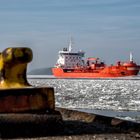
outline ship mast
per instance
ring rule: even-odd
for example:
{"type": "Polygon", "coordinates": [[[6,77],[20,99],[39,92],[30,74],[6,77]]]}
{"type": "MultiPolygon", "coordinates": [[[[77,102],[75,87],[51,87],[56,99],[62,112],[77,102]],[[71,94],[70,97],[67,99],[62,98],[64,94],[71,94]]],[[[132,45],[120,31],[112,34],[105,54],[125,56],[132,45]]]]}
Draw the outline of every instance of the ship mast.
{"type": "Polygon", "coordinates": [[[133,56],[131,52],[130,53],[130,62],[133,62],[133,56]]]}
{"type": "Polygon", "coordinates": [[[70,38],[69,47],[69,52],[73,51],[72,50],[72,38],[70,38]]]}

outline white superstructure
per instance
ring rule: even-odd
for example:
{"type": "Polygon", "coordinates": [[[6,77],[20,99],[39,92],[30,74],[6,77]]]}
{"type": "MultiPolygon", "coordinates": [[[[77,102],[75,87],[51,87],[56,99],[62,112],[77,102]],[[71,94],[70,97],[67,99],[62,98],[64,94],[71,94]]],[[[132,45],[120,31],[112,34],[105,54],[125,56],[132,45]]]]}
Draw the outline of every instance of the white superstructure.
{"type": "Polygon", "coordinates": [[[64,69],[73,69],[77,66],[84,66],[84,62],[83,58],[85,53],[83,51],[73,52],[72,47],[72,43],[70,40],[69,47],[67,48],[63,48],[63,50],[61,51],[59,51],[58,59],[56,64],[55,67],[62,67],[64,69]]]}

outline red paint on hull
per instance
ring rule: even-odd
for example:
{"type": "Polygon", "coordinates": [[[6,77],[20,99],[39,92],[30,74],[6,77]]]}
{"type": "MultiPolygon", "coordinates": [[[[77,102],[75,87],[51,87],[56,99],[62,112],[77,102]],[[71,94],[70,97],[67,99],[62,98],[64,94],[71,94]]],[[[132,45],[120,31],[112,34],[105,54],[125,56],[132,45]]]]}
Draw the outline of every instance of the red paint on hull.
{"type": "Polygon", "coordinates": [[[76,70],[64,72],[65,71],[61,68],[52,68],[53,75],[58,78],[109,78],[118,77],[133,76],[138,74],[139,72],[139,66],[132,67],[130,66],[131,67],[127,66],[129,67],[123,66],[109,66],[102,69],[96,70],[90,70],[86,69],[76,70]]]}

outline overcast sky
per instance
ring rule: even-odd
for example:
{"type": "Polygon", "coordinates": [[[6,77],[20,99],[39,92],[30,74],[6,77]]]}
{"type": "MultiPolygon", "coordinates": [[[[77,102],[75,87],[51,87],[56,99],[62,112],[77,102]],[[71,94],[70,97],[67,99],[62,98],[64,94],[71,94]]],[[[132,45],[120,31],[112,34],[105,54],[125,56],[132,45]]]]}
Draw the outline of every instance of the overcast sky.
{"type": "Polygon", "coordinates": [[[82,50],[86,52],[86,57],[99,57],[107,63],[110,64],[120,60],[126,61],[125,60],[129,59],[129,52],[132,52],[136,62],[140,63],[140,0],[0,0],[0,51],[8,47],[23,46],[32,48],[34,54],[34,58],[28,69],[30,70],[32,69],[49,67],[54,65],[58,57],[58,51],[62,49],[63,47],[67,47],[71,35],[73,39],[73,50],[82,50]]]}

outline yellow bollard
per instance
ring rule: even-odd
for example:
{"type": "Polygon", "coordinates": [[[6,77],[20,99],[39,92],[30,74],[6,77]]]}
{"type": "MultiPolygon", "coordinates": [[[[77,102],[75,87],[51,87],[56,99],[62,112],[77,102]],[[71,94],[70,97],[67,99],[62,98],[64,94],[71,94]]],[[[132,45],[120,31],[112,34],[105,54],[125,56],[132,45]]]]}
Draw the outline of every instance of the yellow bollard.
{"type": "Polygon", "coordinates": [[[37,118],[39,121],[48,120],[49,117],[52,120],[58,119],[57,120],[62,119],[61,114],[57,111],[55,111],[55,106],[54,89],[51,87],[34,87],[28,83],[26,75],[27,69],[27,64],[32,60],[33,56],[32,50],[29,48],[20,47],[22,48],[9,48],[5,49],[1,54],[0,52],[0,122],[4,120],[3,119],[7,118],[9,122],[9,120],[17,122],[16,121],[18,115],[18,121],[22,121],[24,120],[23,113],[29,115],[26,115],[26,122],[28,119],[32,119],[35,121],[37,118]],[[8,117],[11,116],[12,114],[12,117],[8,117]],[[44,117],[45,114],[45,119],[44,117]]]}
{"type": "Polygon", "coordinates": [[[26,73],[27,67],[27,63],[29,63],[32,59],[33,58],[32,51],[30,48],[6,48],[0,55],[0,71],[1,77],[0,84],[0,88],[18,88],[23,87],[30,86],[28,82],[27,83],[26,73]]]}

